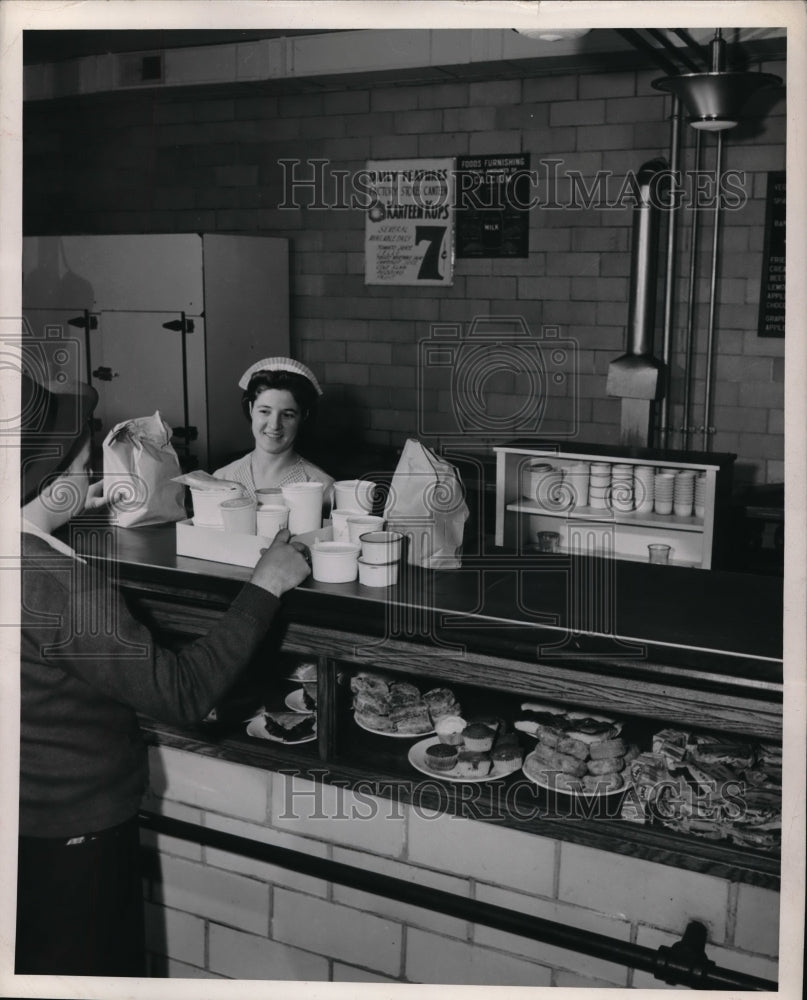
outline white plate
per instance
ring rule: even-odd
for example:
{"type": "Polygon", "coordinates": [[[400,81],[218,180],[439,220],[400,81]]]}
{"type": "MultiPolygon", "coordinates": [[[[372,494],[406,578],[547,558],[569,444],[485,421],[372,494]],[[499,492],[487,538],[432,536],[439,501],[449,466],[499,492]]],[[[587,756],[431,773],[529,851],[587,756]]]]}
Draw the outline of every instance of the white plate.
{"type": "MultiPolygon", "coordinates": [[[[567,789],[558,788],[547,780],[542,780],[527,771],[527,761],[530,755],[528,755],[524,762],[521,769],[526,778],[540,787],[546,790],[559,794],[584,798],[601,798],[623,794],[628,788],[628,784],[623,784],[620,788],[599,792],[574,791],[567,789]]],[[[549,769],[554,773],[555,769],[549,769]]],[[[542,769],[538,769],[540,774],[542,769]]],[[[545,774],[547,769],[542,772],[545,774]]]]}
{"type": "Polygon", "coordinates": [[[284,701],[287,708],[293,712],[307,715],[314,714],[314,710],[306,706],[304,699],[304,690],[300,688],[287,695],[284,701]]]}
{"type": "Polygon", "coordinates": [[[495,763],[487,775],[475,776],[458,776],[449,771],[441,771],[430,768],[427,764],[425,750],[439,742],[439,738],[428,738],[411,747],[408,753],[409,763],[417,770],[431,777],[436,777],[450,782],[461,783],[471,783],[486,782],[505,777],[519,770],[522,765],[499,765],[495,763]]]}
{"type": "Polygon", "coordinates": [[[394,731],[379,730],[371,727],[364,723],[354,714],[354,719],[357,725],[366,731],[380,736],[404,739],[417,739],[434,734],[435,730],[433,729],[425,733],[402,733],[394,731]]]}
{"type": "Polygon", "coordinates": [[[276,742],[282,745],[295,745],[310,742],[316,740],[317,736],[315,722],[314,730],[310,735],[298,740],[284,740],[269,733],[266,729],[263,720],[263,715],[252,719],[247,726],[246,733],[252,737],[276,742]]]}

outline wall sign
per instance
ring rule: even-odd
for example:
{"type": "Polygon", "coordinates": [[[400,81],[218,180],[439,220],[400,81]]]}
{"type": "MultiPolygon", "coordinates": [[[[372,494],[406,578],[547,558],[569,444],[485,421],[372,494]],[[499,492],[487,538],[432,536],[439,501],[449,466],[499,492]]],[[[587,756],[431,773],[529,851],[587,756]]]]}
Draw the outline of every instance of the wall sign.
{"type": "Polygon", "coordinates": [[[786,171],[777,171],[768,173],[764,246],[758,327],[758,336],[763,337],[784,337],[785,333],[786,188],[786,171]]]}
{"type": "Polygon", "coordinates": [[[527,207],[531,195],[529,172],[530,158],[528,153],[507,155],[462,156],[457,159],[457,185],[458,197],[456,221],[457,258],[527,258],[529,254],[529,211],[527,207]]]}
{"type": "Polygon", "coordinates": [[[452,158],[431,159],[368,161],[364,186],[368,203],[365,219],[365,284],[372,285],[450,286],[453,282],[453,238],[454,162],[452,158]]]}

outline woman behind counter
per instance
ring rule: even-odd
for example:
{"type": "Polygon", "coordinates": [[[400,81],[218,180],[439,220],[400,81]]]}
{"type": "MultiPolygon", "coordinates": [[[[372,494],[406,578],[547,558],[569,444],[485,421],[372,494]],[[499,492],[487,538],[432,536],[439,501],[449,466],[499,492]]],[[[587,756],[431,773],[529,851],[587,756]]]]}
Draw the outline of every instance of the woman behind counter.
{"type": "Polygon", "coordinates": [[[308,481],[323,482],[324,498],[329,498],[333,480],[328,474],[299,455],[295,449],[295,442],[303,424],[311,419],[322,391],[312,370],[291,358],[277,357],[260,360],[247,369],[237,384],[243,390],[242,407],[251,424],[255,447],[252,451],[231,463],[214,471],[214,477],[240,483],[253,499],[257,490],[308,481]]]}

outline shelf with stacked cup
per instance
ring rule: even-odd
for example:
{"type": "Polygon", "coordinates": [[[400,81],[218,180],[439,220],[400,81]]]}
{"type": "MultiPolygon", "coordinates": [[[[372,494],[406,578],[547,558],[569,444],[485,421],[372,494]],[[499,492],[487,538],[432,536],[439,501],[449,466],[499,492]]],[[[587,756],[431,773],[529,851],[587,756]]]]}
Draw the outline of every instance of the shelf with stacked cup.
{"type": "Polygon", "coordinates": [[[729,497],[732,456],[644,449],[605,449],[601,446],[576,445],[572,448],[497,447],[496,544],[527,554],[561,553],[600,556],[711,569],[715,550],[717,515],[729,497]]]}

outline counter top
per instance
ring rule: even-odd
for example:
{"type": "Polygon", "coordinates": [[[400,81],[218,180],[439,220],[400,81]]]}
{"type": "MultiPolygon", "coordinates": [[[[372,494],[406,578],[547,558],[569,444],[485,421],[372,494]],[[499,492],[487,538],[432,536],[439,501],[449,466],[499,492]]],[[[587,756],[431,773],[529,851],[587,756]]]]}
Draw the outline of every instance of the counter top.
{"type": "MultiPolygon", "coordinates": [[[[526,648],[546,659],[561,659],[568,664],[615,659],[626,665],[651,662],[741,676],[757,686],[780,688],[782,680],[782,581],[775,578],[564,555],[515,557],[496,551],[464,559],[462,569],[430,572],[402,564],[400,584],[391,588],[369,588],[358,584],[322,584],[309,579],[284,599],[288,619],[374,634],[388,634],[397,621],[402,638],[424,633],[459,642],[472,631],[475,647],[490,652],[526,648]]],[[[176,555],[174,525],[130,529],[113,528],[101,558],[116,559],[123,582],[216,593],[226,602],[251,575],[248,568],[176,555]]]]}

